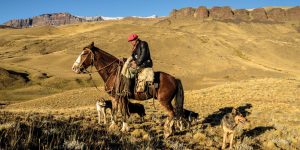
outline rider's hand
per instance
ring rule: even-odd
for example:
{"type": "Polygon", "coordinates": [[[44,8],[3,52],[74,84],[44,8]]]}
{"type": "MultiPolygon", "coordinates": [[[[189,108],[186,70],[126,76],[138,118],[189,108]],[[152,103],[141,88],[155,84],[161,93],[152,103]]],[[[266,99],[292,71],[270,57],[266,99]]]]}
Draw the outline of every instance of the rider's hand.
{"type": "Polygon", "coordinates": [[[137,65],[135,61],[132,61],[130,66],[134,69],[138,68],[137,67],[137,65]]]}

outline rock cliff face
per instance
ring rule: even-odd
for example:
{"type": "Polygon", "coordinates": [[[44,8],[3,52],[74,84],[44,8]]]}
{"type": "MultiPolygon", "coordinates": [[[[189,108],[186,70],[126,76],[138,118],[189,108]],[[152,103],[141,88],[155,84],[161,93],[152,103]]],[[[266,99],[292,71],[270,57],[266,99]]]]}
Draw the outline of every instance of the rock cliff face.
{"type": "Polygon", "coordinates": [[[280,8],[275,8],[273,9],[268,12],[267,11],[267,15],[269,19],[269,20],[274,21],[276,21],[281,22],[286,21],[288,20],[286,15],[286,11],[284,9],[280,8]]]}
{"type": "Polygon", "coordinates": [[[26,19],[14,19],[9,21],[5,23],[4,24],[4,25],[9,26],[16,28],[18,28],[27,27],[32,25],[32,19],[30,18],[26,19]]]}
{"type": "Polygon", "coordinates": [[[210,9],[210,13],[209,13],[211,18],[217,20],[232,20],[234,16],[234,15],[230,7],[212,7],[214,8],[210,9]]]}
{"type": "Polygon", "coordinates": [[[258,8],[254,9],[254,10],[250,12],[250,15],[253,21],[260,21],[264,22],[268,20],[268,17],[264,8],[258,8]]]}
{"type": "Polygon", "coordinates": [[[191,7],[190,7],[177,10],[175,9],[171,12],[170,17],[178,19],[185,18],[206,19],[206,18],[214,20],[219,20],[226,21],[224,20],[240,21],[244,21],[249,22],[247,21],[262,22],[275,22],[296,21],[300,21],[300,6],[294,7],[287,9],[278,8],[274,8],[268,11],[267,11],[263,8],[258,8],[251,10],[241,9],[233,10],[229,7],[214,7],[208,10],[205,6],[201,6],[196,9],[191,7]]]}
{"type": "Polygon", "coordinates": [[[171,14],[172,17],[179,18],[188,18],[186,17],[190,18],[194,17],[195,9],[190,7],[186,7],[188,8],[183,8],[179,10],[174,9],[172,13],[171,14]]]}
{"type": "Polygon", "coordinates": [[[14,29],[14,27],[4,25],[0,25],[0,29],[14,29]]]}
{"type": "Polygon", "coordinates": [[[248,10],[244,9],[237,9],[239,10],[235,10],[234,13],[234,20],[241,21],[249,21],[250,19],[250,15],[248,14],[250,14],[248,10]]]}
{"type": "Polygon", "coordinates": [[[295,7],[291,8],[286,11],[287,19],[290,20],[300,20],[300,6],[295,7]]]}
{"type": "Polygon", "coordinates": [[[207,8],[203,6],[201,6],[197,8],[194,13],[194,18],[204,19],[209,17],[209,12],[207,8]]]}
{"type": "Polygon", "coordinates": [[[11,20],[5,23],[4,24],[8,26],[19,28],[29,27],[32,26],[36,26],[53,25],[55,26],[69,24],[81,22],[101,21],[104,20],[100,17],[93,17],[92,19],[88,19],[75,16],[72,15],[68,13],[56,13],[52,14],[44,14],[39,16],[35,16],[31,18],[25,19],[17,19],[11,20]]]}

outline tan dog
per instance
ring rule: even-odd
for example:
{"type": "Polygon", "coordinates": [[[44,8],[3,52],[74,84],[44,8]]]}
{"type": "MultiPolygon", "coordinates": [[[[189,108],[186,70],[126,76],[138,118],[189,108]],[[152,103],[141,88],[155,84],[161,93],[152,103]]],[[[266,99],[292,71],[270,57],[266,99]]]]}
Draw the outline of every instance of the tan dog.
{"type": "Polygon", "coordinates": [[[226,114],[222,119],[221,124],[224,131],[223,138],[222,150],[226,148],[226,144],[228,141],[229,138],[230,142],[230,149],[232,149],[232,147],[235,131],[237,126],[241,123],[245,123],[246,120],[239,111],[235,108],[233,108],[231,113],[226,114]]]}
{"type": "Polygon", "coordinates": [[[97,101],[96,103],[96,107],[98,114],[98,122],[100,125],[101,121],[101,115],[103,115],[104,119],[104,124],[106,124],[106,119],[107,121],[106,116],[106,109],[108,109],[112,110],[112,102],[110,100],[106,100],[102,98],[102,99],[97,101]]]}

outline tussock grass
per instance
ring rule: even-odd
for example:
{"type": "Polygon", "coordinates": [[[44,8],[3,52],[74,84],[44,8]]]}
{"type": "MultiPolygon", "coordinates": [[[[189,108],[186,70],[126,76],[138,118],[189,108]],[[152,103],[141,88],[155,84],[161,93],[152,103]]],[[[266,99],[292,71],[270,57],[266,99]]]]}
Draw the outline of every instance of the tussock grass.
{"type": "MultiPolygon", "coordinates": [[[[7,112],[1,114],[0,121],[1,149],[79,149],[83,148],[96,149],[116,149],[120,148],[135,149],[220,149],[222,140],[222,130],[220,126],[220,119],[233,107],[238,107],[250,121],[241,128],[235,140],[234,149],[300,149],[299,108],[300,79],[299,52],[300,35],[298,29],[299,23],[268,24],[252,23],[238,23],[188,20],[156,19],[143,20],[129,18],[124,20],[76,24],[54,27],[48,26],[15,30],[7,29],[0,29],[0,63],[3,68],[18,72],[26,72],[30,80],[25,85],[0,89],[0,108],[7,112]],[[199,113],[199,118],[190,128],[183,131],[176,130],[175,134],[167,139],[163,139],[163,126],[166,116],[156,100],[155,104],[158,110],[154,110],[151,100],[140,102],[145,105],[146,113],[145,122],[141,122],[138,117],[132,116],[129,124],[131,128],[128,134],[107,132],[107,126],[96,124],[95,100],[100,96],[107,97],[103,89],[96,90],[88,79],[88,75],[74,74],[71,70],[71,66],[84,46],[94,41],[96,46],[118,57],[128,57],[131,48],[125,38],[133,31],[140,35],[141,39],[146,40],[149,44],[154,62],[154,70],[164,71],[181,79],[185,90],[185,108],[199,113]]],[[[104,84],[95,72],[93,78],[99,88],[104,84]]]]}
{"type": "Polygon", "coordinates": [[[51,115],[44,115],[35,113],[31,114],[15,114],[4,112],[0,112],[1,119],[0,134],[0,148],[3,149],[139,149],[143,147],[151,147],[150,142],[144,142],[144,140],[137,140],[131,143],[130,137],[125,135],[119,134],[114,134],[107,132],[106,127],[98,125],[94,123],[87,125],[85,118],[79,117],[60,118],[56,118],[51,115]]]}

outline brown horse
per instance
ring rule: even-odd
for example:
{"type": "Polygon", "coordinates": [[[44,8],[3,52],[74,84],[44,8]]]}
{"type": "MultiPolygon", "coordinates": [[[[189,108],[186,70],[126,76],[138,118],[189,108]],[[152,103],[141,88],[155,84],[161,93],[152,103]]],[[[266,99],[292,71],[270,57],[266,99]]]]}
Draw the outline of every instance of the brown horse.
{"type": "MultiPolygon", "coordinates": [[[[96,70],[103,79],[106,92],[112,96],[115,97],[116,86],[115,85],[117,80],[118,72],[121,66],[123,66],[124,61],[119,59],[112,55],[94,46],[93,41],[91,44],[83,48],[83,50],[73,65],[72,70],[76,73],[87,73],[86,69],[90,66],[95,66],[96,70]]],[[[174,120],[172,119],[180,120],[183,112],[183,108],[184,96],[183,88],[180,80],[166,73],[162,72],[155,72],[155,79],[158,83],[158,88],[154,89],[156,94],[154,96],[152,93],[152,97],[158,100],[161,105],[165,110],[168,114],[168,118],[164,125],[165,129],[165,137],[167,137],[173,132],[173,128],[174,120]],[[172,105],[171,101],[175,96],[175,110],[172,105]]],[[[116,110],[118,109],[117,100],[113,97],[113,116],[115,116],[116,110]]],[[[146,100],[146,98],[134,94],[131,98],[137,100],[146,100]]],[[[128,129],[126,119],[122,121],[123,123],[122,131],[128,129]]],[[[112,124],[116,122],[115,118],[112,118],[112,124]]]]}

